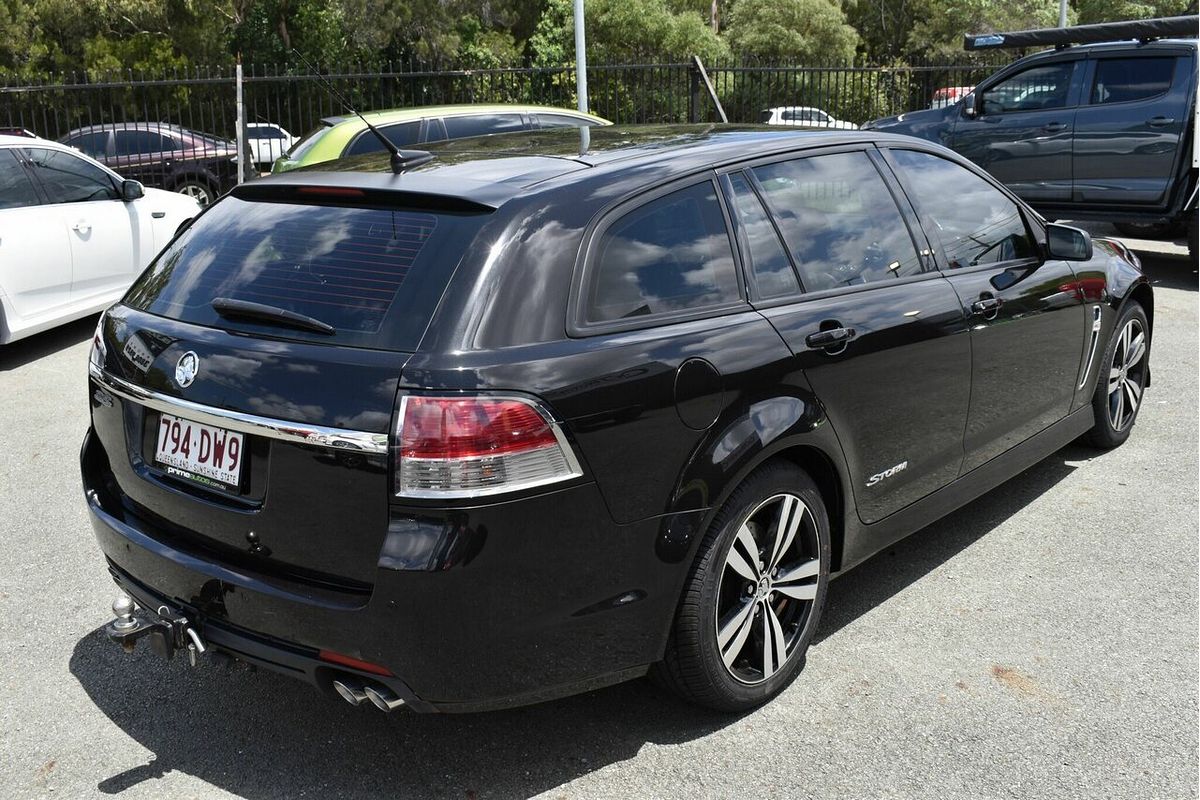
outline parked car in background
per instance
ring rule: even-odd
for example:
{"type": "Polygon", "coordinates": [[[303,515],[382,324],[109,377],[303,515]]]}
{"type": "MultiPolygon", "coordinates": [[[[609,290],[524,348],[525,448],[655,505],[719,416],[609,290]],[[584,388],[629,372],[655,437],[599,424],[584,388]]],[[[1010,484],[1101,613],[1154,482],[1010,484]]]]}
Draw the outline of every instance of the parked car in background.
{"type": "Polygon", "coordinates": [[[136,180],[126,180],[100,164],[63,145],[43,140],[0,135],[0,344],[11,342],[105,308],[118,299],[153,257],[200,208],[194,199],[177,194],[143,187],[136,180]]]}
{"type": "Polygon", "coordinates": [[[146,186],[164,189],[189,195],[203,207],[237,183],[238,158],[236,144],[230,140],[166,123],[146,122],[100,124],[74,129],[59,140],[126,176],[140,181],[146,186]]]}
{"type": "Polygon", "coordinates": [[[296,142],[296,138],[281,126],[273,123],[246,123],[247,143],[252,157],[252,161],[256,166],[269,168],[272,163],[281,156],[296,142]]]}
{"type": "Polygon", "coordinates": [[[972,92],[974,88],[973,86],[958,86],[954,87],[943,87],[934,91],[932,98],[931,109],[943,108],[958,102],[972,92]]]}
{"type": "MultiPolygon", "coordinates": [[[[1189,247],[1196,258],[1198,144],[1196,140],[1197,39],[1101,42],[1069,46],[1082,29],[1021,32],[1020,36],[1037,34],[1039,43],[1053,43],[1058,36],[1063,46],[1019,59],[978,84],[973,92],[955,105],[874,120],[863,127],[914,136],[946,145],[983,167],[1050,219],[1105,220],[1134,235],[1188,231],[1189,247]]],[[[1157,36],[1158,20],[1087,27],[1135,39],[1157,36]]],[[[1196,17],[1189,17],[1179,27],[1196,35],[1196,17]]],[[[1018,41],[1018,34],[995,34],[996,39],[1018,41]]]]}
{"type": "MultiPolygon", "coordinates": [[[[553,128],[610,125],[608,120],[574,110],[551,107],[515,105],[447,105],[368,112],[362,115],[397,147],[410,148],[420,144],[480,136],[553,128]]],[[[275,161],[272,171],[276,173],[346,157],[384,151],[383,146],[358,116],[351,114],[322,119],[319,126],[297,141],[288,152],[275,161]]]]}
{"type": "Polygon", "coordinates": [[[838,129],[847,130],[857,130],[859,126],[853,123],[836,119],[826,112],[818,108],[805,106],[783,106],[765,109],[760,112],[760,123],[771,125],[838,129]]]}
{"type": "Polygon", "coordinates": [[[14,136],[28,138],[39,138],[36,133],[22,127],[0,127],[0,136],[14,136]]]}
{"type": "Polygon", "coordinates": [[[874,132],[697,125],[603,128],[463,140],[395,156],[366,156],[242,184],[217,202],[165,250],[100,325],[88,367],[91,422],[81,453],[83,489],[105,569],[121,588],[106,634],[130,650],[143,635],[159,653],[242,659],[387,710],[472,711],[536,702],[653,673],[683,699],[730,713],[771,700],[802,670],[831,579],[1081,437],[1110,448],[1129,437],[1150,375],[1152,288],[1122,246],[1043,219],[983,171],[941,146],[874,132]]]}

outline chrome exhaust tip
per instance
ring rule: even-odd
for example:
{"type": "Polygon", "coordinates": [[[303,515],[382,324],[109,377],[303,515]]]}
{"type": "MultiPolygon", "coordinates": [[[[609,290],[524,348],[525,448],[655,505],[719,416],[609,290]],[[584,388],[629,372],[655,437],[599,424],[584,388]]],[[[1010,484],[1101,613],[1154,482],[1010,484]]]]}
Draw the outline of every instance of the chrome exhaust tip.
{"type": "Polygon", "coordinates": [[[334,689],[345,701],[354,706],[359,706],[368,699],[361,683],[355,679],[350,677],[344,677],[333,680],[332,684],[334,689]]]}
{"type": "Polygon", "coordinates": [[[376,707],[385,712],[390,712],[403,706],[405,701],[399,697],[391,690],[384,686],[371,684],[365,687],[365,695],[376,707]]]}

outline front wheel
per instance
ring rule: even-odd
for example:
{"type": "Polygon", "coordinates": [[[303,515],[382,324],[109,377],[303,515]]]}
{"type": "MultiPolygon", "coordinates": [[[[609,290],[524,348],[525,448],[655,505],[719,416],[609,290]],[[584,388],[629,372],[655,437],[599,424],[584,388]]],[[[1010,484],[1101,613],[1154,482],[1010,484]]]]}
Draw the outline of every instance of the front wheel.
{"type": "Polygon", "coordinates": [[[806,473],[786,462],[771,462],[752,474],[728,499],[709,527],[679,607],[664,660],[654,668],[654,676],[662,685],[692,703],[723,711],[738,712],[758,706],[780,693],[800,672],[824,604],[829,576],[829,520],[818,489],[806,473]]]}
{"type": "Polygon", "coordinates": [[[1095,423],[1087,438],[1096,447],[1108,449],[1121,445],[1129,436],[1140,408],[1148,374],[1150,331],[1146,315],[1140,304],[1131,300],[1122,309],[1100,365],[1093,400],[1095,423]]]}
{"type": "Polygon", "coordinates": [[[197,179],[187,179],[176,185],[174,190],[179,193],[191,197],[197,201],[201,207],[205,207],[215,199],[216,193],[207,182],[197,179]]]}

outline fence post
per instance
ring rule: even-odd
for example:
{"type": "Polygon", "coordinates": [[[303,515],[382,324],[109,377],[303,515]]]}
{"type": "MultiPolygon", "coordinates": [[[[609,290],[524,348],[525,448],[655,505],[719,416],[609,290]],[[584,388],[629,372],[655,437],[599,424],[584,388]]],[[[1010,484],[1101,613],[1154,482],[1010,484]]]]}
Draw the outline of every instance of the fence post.
{"type": "Polygon", "coordinates": [[[253,159],[247,151],[247,137],[244,102],[243,97],[243,69],[239,54],[236,64],[235,72],[236,114],[236,142],[238,157],[237,183],[241,184],[245,181],[247,172],[252,166],[246,162],[253,159]]]}
{"type": "Polygon", "coordinates": [[[694,61],[688,64],[687,71],[689,79],[688,114],[689,123],[699,123],[700,83],[700,76],[699,69],[694,61]]]}

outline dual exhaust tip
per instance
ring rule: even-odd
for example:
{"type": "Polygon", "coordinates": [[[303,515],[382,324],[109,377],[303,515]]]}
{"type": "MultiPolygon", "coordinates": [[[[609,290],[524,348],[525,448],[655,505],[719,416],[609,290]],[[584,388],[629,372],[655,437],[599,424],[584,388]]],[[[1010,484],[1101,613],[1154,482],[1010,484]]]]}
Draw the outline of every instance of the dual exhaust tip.
{"type": "Polygon", "coordinates": [[[360,680],[350,676],[342,676],[333,680],[332,684],[334,689],[345,701],[354,706],[360,706],[363,702],[369,701],[383,712],[390,712],[402,707],[405,703],[395,692],[383,685],[370,683],[364,685],[360,680]]]}

